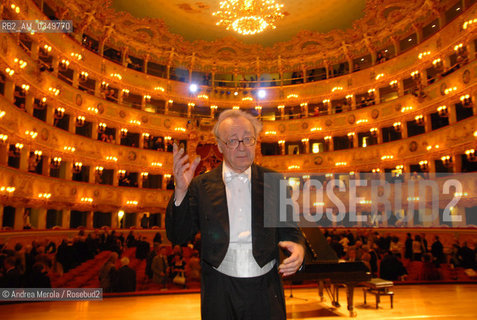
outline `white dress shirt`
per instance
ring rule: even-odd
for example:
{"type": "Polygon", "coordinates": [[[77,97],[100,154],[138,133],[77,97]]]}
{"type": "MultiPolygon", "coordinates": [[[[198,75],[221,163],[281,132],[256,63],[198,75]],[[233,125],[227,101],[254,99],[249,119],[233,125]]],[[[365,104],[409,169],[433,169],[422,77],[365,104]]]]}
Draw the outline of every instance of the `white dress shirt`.
{"type": "Polygon", "coordinates": [[[224,259],[217,270],[229,276],[242,278],[249,277],[255,277],[263,275],[270,271],[275,264],[275,260],[270,261],[262,269],[258,264],[253,256],[252,237],[252,218],[251,183],[251,166],[241,174],[236,173],[227,166],[224,161],[223,166],[222,175],[225,186],[229,219],[230,242],[224,259]]]}

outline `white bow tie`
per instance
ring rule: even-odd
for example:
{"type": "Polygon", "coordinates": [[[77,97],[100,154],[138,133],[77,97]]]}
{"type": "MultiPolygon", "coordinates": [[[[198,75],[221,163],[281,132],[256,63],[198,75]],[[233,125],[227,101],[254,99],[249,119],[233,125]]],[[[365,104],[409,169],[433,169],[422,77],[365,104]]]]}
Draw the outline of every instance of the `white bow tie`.
{"type": "Polygon", "coordinates": [[[230,172],[226,172],[225,175],[225,183],[229,183],[235,179],[237,179],[243,183],[247,183],[249,181],[248,176],[246,173],[240,173],[230,172]]]}

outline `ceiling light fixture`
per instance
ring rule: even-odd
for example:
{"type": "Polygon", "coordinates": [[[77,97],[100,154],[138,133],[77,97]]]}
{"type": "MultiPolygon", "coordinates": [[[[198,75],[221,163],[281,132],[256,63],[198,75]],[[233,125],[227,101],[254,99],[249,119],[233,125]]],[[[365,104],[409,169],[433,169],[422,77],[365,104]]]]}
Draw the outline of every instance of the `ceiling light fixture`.
{"type": "Polygon", "coordinates": [[[285,16],[282,12],[283,4],[279,4],[274,0],[226,0],[220,2],[220,9],[212,14],[220,19],[216,24],[225,26],[227,30],[233,29],[236,32],[243,35],[252,35],[263,32],[265,29],[270,28],[275,29],[276,27],[275,22],[285,16]]]}

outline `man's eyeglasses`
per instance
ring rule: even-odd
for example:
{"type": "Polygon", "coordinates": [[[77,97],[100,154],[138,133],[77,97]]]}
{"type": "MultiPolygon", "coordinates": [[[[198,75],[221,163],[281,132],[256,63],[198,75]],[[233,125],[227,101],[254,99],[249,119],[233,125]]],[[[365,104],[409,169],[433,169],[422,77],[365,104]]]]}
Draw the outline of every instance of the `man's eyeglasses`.
{"type": "Polygon", "coordinates": [[[256,143],[256,138],[254,137],[245,137],[241,140],[240,140],[236,138],[228,139],[227,141],[221,140],[229,149],[236,149],[239,145],[240,143],[244,143],[242,144],[247,147],[254,146],[256,143]]]}

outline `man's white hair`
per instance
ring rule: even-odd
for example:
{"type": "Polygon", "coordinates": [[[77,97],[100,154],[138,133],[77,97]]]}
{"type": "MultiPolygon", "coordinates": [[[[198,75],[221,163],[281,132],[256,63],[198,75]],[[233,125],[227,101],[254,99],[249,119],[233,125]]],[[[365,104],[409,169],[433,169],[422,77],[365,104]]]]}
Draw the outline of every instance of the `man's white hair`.
{"type": "Polygon", "coordinates": [[[217,121],[213,129],[213,133],[217,141],[221,140],[220,139],[219,134],[219,128],[221,123],[225,120],[229,118],[244,118],[248,120],[252,125],[254,129],[254,134],[257,139],[259,134],[262,129],[262,124],[260,121],[250,114],[246,112],[239,110],[230,109],[230,110],[223,111],[219,116],[217,121]]]}
{"type": "Polygon", "coordinates": [[[131,262],[130,261],[128,257],[124,257],[120,259],[121,266],[123,266],[127,265],[131,262]]]}

